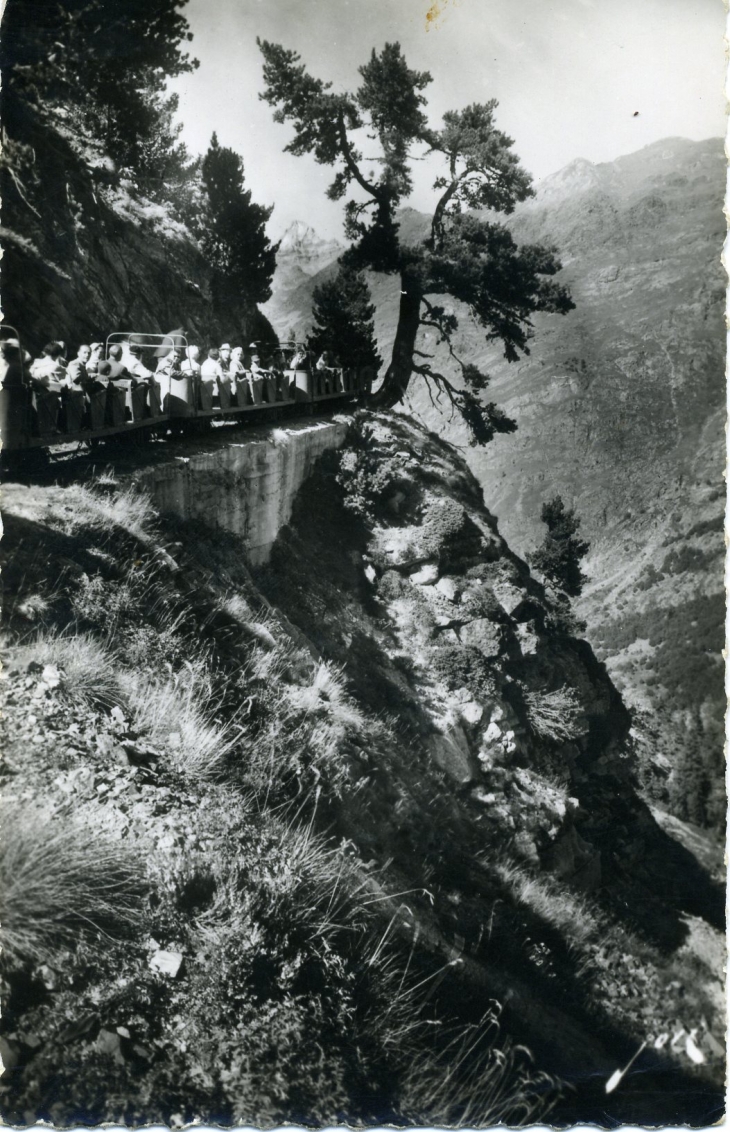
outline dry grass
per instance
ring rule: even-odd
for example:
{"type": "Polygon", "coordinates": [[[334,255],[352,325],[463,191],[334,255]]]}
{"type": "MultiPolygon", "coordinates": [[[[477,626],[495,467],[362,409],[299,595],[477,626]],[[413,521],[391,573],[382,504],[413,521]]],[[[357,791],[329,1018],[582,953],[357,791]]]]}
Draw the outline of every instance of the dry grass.
{"type": "Polygon", "coordinates": [[[11,964],[51,962],[58,952],[76,946],[80,931],[116,938],[124,938],[141,925],[144,912],[144,897],[147,890],[144,861],[137,851],[127,843],[108,840],[98,831],[98,816],[92,807],[76,815],[47,817],[34,806],[6,806],[2,821],[2,839],[0,851],[0,915],[4,953],[11,964]]]}
{"type": "Polygon", "coordinates": [[[217,703],[204,665],[191,665],[182,672],[160,682],[134,674],[127,675],[124,681],[136,730],[145,734],[153,744],[166,750],[170,765],[183,776],[200,780],[216,780],[223,775],[228,757],[239,741],[240,731],[234,718],[222,724],[216,717],[217,703]]]}
{"type": "Polygon", "coordinates": [[[321,714],[333,725],[344,730],[351,728],[359,730],[364,726],[364,717],[351,701],[344,688],[340,673],[329,664],[325,662],[319,664],[315,670],[311,684],[305,687],[291,687],[286,690],[292,706],[308,715],[321,714]]]}
{"type": "Polygon", "coordinates": [[[501,881],[508,887],[517,903],[526,907],[542,920],[557,929],[570,947],[581,949],[598,936],[602,928],[600,917],[587,899],[576,894],[549,876],[533,876],[516,864],[499,863],[493,867],[501,881]]]}
{"type": "Polygon", "coordinates": [[[429,1052],[418,1054],[414,1057],[407,1073],[403,1093],[405,1112],[416,1122],[441,1127],[484,1128],[506,1123],[511,1127],[522,1127],[538,1120],[542,1123],[559,1096],[558,1084],[546,1074],[534,1070],[529,1053],[524,1047],[497,1046],[499,1027],[496,1015],[490,1012],[476,1025],[462,1028],[437,1058],[429,1052]]]}
{"type": "Polygon", "coordinates": [[[25,669],[33,663],[44,668],[57,669],[60,685],[69,700],[83,707],[108,709],[125,705],[126,699],[117,676],[113,657],[98,640],[87,634],[77,634],[47,630],[17,646],[12,652],[12,664],[25,669]]]}
{"type": "Polygon", "coordinates": [[[146,542],[151,541],[153,524],[156,514],[151,498],[130,486],[109,493],[94,490],[93,486],[73,485],[66,490],[64,500],[70,513],[66,521],[67,528],[89,527],[109,532],[117,528],[121,528],[141,541],[146,542]]]}

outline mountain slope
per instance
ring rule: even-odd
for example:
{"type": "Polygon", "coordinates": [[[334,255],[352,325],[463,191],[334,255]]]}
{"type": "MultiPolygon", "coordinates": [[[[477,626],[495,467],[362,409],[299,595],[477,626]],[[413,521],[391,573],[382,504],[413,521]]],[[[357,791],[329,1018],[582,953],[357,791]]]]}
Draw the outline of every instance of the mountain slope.
{"type": "Polygon", "coordinates": [[[2,1053],[13,1064],[0,1085],[5,1115],[17,1123],[44,1116],[58,1124],[105,1121],[276,1125],[291,1122],[489,1126],[545,1114],[557,1094],[557,1122],[712,1123],[722,1102],[722,995],[718,959],[724,892],[698,861],[702,838],[688,851],[656,820],[634,791],[628,712],[589,644],[571,637],[550,599],[502,537],[464,460],[452,448],[401,415],[379,414],[356,419],[340,451],[328,450],[303,485],[267,564],[247,568],[244,540],[226,529],[226,440],[196,441],[210,456],[198,477],[213,501],[204,522],[160,516],[137,485],[142,454],[98,478],[91,459],[70,461],[45,481],[5,488],[6,696],[3,776],[15,807],[14,835],[3,842],[5,973],[2,1053]],[[645,1040],[650,1047],[609,1097],[604,1082],[645,1040]],[[537,1066],[520,1050],[489,1053],[494,1041],[528,1044],[537,1066]],[[539,1068],[574,1086],[556,1089],[539,1068]],[[661,1033],[680,1034],[682,1041],[662,1046],[661,1033]]]}
{"type": "Polygon", "coordinates": [[[320,283],[322,271],[333,274],[335,269],[330,267],[344,249],[336,240],[322,240],[311,227],[300,221],[295,221],[289,227],[279,243],[275,275],[272,284],[272,297],[262,308],[280,337],[284,337],[306,317],[311,310],[312,280],[315,276],[320,283]],[[299,295],[302,291],[301,310],[299,295]]]}

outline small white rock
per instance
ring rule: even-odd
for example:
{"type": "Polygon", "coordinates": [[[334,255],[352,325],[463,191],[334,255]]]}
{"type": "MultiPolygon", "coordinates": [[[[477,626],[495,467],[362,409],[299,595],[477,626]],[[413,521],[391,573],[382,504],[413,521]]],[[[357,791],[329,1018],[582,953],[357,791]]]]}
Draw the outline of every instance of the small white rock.
{"type": "Polygon", "coordinates": [[[58,667],[54,664],[51,664],[44,666],[41,678],[48,688],[56,688],[60,682],[60,675],[58,667]]]}
{"type": "Polygon", "coordinates": [[[500,737],[502,733],[496,722],[491,721],[484,735],[484,741],[487,743],[493,743],[500,737]]]}
{"type": "Polygon", "coordinates": [[[438,568],[436,564],[430,563],[425,563],[420,569],[409,576],[410,580],[413,584],[425,586],[434,584],[438,578],[438,568]]]}
{"type": "Polygon", "coordinates": [[[471,724],[476,724],[480,722],[485,711],[477,701],[472,700],[461,706],[461,714],[466,721],[471,724]]]}
{"type": "Polygon", "coordinates": [[[435,589],[442,593],[446,599],[452,602],[456,600],[458,593],[456,583],[450,578],[446,577],[441,579],[435,584],[435,589]]]}
{"type": "Polygon", "coordinates": [[[178,974],[183,958],[182,953],[163,950],[158,950],[152,956],[149,962],[150,969],[174,978],[178,974]]]}

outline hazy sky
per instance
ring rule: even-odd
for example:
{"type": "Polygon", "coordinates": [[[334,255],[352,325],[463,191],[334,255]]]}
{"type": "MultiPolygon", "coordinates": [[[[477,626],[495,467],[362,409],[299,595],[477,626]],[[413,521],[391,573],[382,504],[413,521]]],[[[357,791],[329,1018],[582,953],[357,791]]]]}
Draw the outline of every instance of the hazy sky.
{"type": "MultiPolygon", "coordinates": [[[[260,203],[276,204],[269,231],[276,239],[295,218],[311,224],[323,236],[341,237],[342,206],[325,200],[324,191],[333,171],[308,156],[297,158],[282,152],[291,135],[288,127],[273,123],[271,107],[259,100],[262,70],[256,35],[298,50],[311,73],[334,82],[336,89],[355,89],[359,83],[358,66],[387,41],[399,40],[411,68],[430,71],[434,81],[427,90],[431,123],[438,126],[444,111],[497,97],[497,125],[515,138],[517,154],[537,181],[579,156],[601,163],[667,136],[700,139],[724,134],[724,9],[722,0],[222,0],[189,0],[186,11],[194,36],[192,51],[201,63],[197,71],[176,81],[185,140],[194,152],[204,152],[214,129],[221,141],[244,156],[247,183],[260,203]]],[[[418,165],[412,206],[429,209],[433,171],[418,165]]]]}

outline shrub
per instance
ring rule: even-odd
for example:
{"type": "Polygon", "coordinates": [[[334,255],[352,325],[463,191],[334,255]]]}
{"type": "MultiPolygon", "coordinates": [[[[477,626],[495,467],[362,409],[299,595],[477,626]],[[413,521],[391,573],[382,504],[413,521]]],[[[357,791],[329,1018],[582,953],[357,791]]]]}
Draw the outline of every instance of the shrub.
{"type": "Polygon", "coordinates": [[[384,448],[379,448],[375,429],[365,422],[362,415],[355,415],[349,429],[347,442],[338,455],[338,469],[336,480],[344,492],[344,507],[367,521],[374,522],[376,504],[382,503],[398,478],[392,459],[384,448]]]}
{"type": "Polygon", "coordinates": [[[527,555],[528,562],[539,571],[551,582],[571,596],[577,596],[581,593],[586,580],[580,564],[590,548],[588,543],[576,536],[581,523],[575,514],[575,508],[567,509],[560,495],[543,504],[540,517],[549,529],[541,546],[527,555]]]}
{"type": "Polygon", "coordinates": [[[528,719],[530,727],[539,738],[558,743],[570,742],[584,734],[587,729],[584,722],[582,708],[575,691],[564,685],[562,688],[549,692],[525,691],[524,698],[528,712],[528,719]]]}
{"type": "Polygon", "coordinates": [[[137,849],[126,842],[108,840],[99,832],[100,809],[91,806],[76,814],[48,816],[35,807],[15,805],[4,812],[2,844],[0,852],[0,900],[3,948],[11,965],[50,963],[59,952],[75,946],[79,932],[122,938],[136,931],[143,922],[147,887],[144,862],[137,849]]]}

